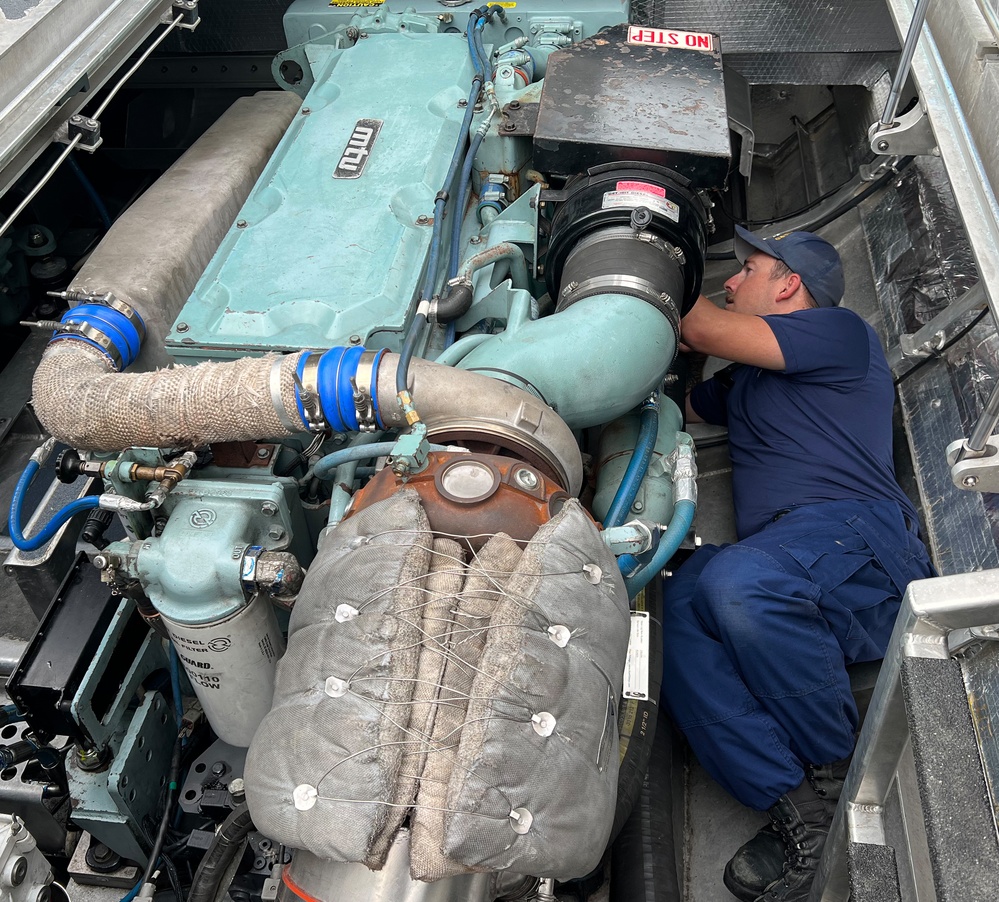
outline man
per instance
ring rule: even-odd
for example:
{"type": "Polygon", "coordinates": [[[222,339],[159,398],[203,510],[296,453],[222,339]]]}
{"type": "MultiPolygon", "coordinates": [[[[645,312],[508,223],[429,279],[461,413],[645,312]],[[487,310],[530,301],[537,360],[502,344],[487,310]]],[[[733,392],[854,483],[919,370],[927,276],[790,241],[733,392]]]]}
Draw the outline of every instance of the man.
{"type": "Polygon", "coordinates": [[[738,227],[734,249],[743,269],[726,282],[724,311],[702,296],[683,320],[683,340],[690,348],[742,364],[698,385],[688,397],[688,419],[728,426],[738,544],[701,547],[667,583],[664,624],[665,646],[664,700],[706,770],[741,803],[769,814],[772,824],[743,846],[725,868],[725,884],[740,900],[805,901],[823,848],[859,721],[845,666],[883,657],[906,583],[933,573],[917,531],[915,511],[895,480],[892,457],[893,382],[876,334],[857,314],[838,306],[844,291],[842,264],[836,249],[815,234],[795,231],[766,241],[738,227]]]}

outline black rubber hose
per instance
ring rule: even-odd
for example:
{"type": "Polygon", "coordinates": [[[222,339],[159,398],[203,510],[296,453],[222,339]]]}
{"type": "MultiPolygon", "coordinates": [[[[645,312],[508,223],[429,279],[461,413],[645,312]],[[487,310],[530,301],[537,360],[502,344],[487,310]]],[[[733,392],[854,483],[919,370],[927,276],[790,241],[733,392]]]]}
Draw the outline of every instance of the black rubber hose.
{"type": "Polygon", "coordinates": [[[234,809],[222,824],[196,871],[187,902],[213,902],[219,893],[221,881],[226,871],[243,848],[243,842],[254,827],[246,802],[234,809]]]}
{"type": "Polygon", "coordinates": [[[420,313],[416,315],[406,337],[397,366],[396,383],[396,390],[401,393],[408,390],[408,372],[410,363],[415,353],[416,347],[422,335],[428,320],[425,314],[420,313]]]}
{"type": "Polygon", "coordinates": [[[611,834],[611,842],[622,831],[639,798],[649,765],[658,717],[658,706],[663,672],[662,641],[663,579],[658,576],[634,598],[634,610],[649,612],[649,700],[623,699],[619,716],[620,752],[621,757],[615,818],[611,834]]]}
{"type": "Polygon", "coordinates": [[[462,282],[455,285],[450,285],[442,298],[437,302],[436,313],[438,321],[447,323],[459,318],[470,309],[473,301],[472,286],[468,283],[462,282]]]}
{"type": "Polygon", "coordinates": [[[665,717],[657,730],[647,775],[635,809],[612,847],[611,864],[610,902],[682,902],[679,885],[676,843],[677,832],[674,828],[674,809],[682,811],[681,799],[674,799],[674,772],[678,773],[673,760],[674,744],[672,731],[665,717]]]}

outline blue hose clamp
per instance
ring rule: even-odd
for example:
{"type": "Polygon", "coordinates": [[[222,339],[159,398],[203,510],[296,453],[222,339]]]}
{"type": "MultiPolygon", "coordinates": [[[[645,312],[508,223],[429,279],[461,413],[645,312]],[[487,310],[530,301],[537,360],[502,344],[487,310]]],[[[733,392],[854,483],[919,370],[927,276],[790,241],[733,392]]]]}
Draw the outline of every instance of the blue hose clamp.
{"type": "Polygon", "coordinates": [[[144,322],[139,314],[129,305],[109,293],[105,295],[90,295],[86,302],[72,308],[64,314],[60,321],[62,325],[54,334],[52,342],[71,339],[83,342],[97,348],[109,359],[116,370],[120,372],[129,366],[137,357],[146,333],[144,322]]]}

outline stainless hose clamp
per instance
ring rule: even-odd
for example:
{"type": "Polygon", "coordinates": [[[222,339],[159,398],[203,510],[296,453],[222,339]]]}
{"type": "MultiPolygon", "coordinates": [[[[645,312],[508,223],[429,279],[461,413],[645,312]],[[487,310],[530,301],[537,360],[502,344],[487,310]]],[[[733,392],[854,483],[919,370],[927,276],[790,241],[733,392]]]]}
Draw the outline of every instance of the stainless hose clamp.
{"type": "Polygon", "coordinates": [[[318,387],[318,372],[321,355],[312,353],[305,362],[300,379],[296,372],[296,383],[299,389],[299,395],[309,431],[315,433],[325,431],[328,427],[321,405],[318,387]]]}
{"type": "Polygon", "coordinates": [[[52,340],[52,344],[64,338],[84,338],[96,345],[108,357],[116,372],[121,372],[123,365],[123,359],[117,348],[108,336],[102,331],[86,323],[71,323],[61,324],[52,340]]]}
{"type": "Polygon", "coordinates": [[[360,358],[352,384],[354,391],[354,401],[359,431],[369,433],[377,431],[378,425],[375,411],[374,400],[377,387],[374,383],[375,374],[378,362],[386,352],[382,349],[377,351],[365,351],[360,358]]]}
{"type": "Polygon", "coordinates": [[[146,329],[143,321],[134,308],[126,302],[119,299],[111,292],[107,292],[101,295],[92,295],[88,298],[89,302],[105,306],[115,310],[125,316],[138,334],[140,342],[144,342],[146,337],[146,329]]]}

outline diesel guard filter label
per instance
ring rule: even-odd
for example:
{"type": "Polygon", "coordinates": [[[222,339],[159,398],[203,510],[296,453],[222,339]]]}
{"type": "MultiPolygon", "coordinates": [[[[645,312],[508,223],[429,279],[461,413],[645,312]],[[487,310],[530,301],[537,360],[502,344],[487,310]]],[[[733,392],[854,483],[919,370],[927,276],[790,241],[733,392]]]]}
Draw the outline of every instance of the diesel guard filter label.
{"type": "Polygon", "coordinates": [[[371,119],[360,119],[356,123],[332,176],[337,179],[358,179],[362,174],[373,146],[383,124],[383,120],[371,119]]]}

